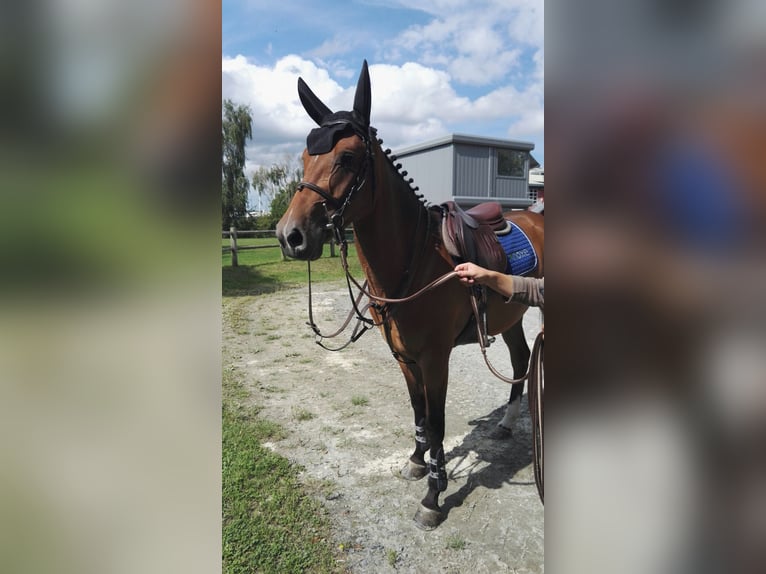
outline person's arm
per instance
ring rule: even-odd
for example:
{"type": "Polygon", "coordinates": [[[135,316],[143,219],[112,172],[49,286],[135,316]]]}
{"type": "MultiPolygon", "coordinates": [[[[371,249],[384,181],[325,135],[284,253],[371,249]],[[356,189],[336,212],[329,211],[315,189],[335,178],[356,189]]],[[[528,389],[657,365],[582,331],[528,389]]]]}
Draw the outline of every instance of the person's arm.
{"type": "Polygon", "coordinates": [[[472,285],[476,283],[484,285],[497,292],[507,297],[513,296],[513,276],[489,270],[485,268],[472,263],[463,263],[456,266],[455,271],[463,284],[472,285]]]}
{"type": "Polygon", "coordinates": [[[513,276],[513,292],[508,301],[520,302],[530,306],[536,306],[544,309],[544,278],[513,276]]]}
{"type": "Polygon", "coordinates": [[[476,283],[484,285],[508,298],[508,301],[519,302],[527,305],[544,307],[544,279],[509,275],[489,270],[472,263],[462,263],[455,267],[455,271],[462,282],[467,285],[472,285],[476,283]]]}

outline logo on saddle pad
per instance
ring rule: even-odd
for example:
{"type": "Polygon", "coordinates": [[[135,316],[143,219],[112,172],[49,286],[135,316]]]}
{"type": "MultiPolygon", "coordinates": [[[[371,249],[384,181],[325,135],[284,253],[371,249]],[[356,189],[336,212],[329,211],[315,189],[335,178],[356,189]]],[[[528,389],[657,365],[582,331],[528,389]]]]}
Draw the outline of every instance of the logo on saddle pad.
{"type": "Polygon", "coordinates": [[[511,227],[510,231],[502,235],[497,236],[498,240],[502,246],[508,258],[508,264],[505,271],[507,274],[520,275],[524,275],[531,272],[536,268],[538,263],[536,254],[530,240],[520,227],[511,222],[511,227]]]}

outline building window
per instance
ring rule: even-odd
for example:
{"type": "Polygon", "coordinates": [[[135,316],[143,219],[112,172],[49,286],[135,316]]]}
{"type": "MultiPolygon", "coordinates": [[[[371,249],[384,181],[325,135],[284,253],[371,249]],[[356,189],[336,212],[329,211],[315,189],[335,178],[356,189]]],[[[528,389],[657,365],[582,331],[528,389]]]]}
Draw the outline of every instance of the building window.
{"type": "Polygon", "coordinates": [[[525,152],[507,149],[497,149],[497,175],[509,177],[525,177],[525,163],[527,155],[525,152]]]}

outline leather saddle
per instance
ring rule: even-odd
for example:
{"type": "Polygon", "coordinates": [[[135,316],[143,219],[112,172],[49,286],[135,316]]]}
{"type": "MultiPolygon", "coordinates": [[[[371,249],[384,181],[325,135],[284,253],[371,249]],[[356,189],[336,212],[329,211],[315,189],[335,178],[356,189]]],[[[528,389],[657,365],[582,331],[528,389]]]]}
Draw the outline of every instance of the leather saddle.
{"type": "Polygon", "coordinates": [[[505,272],[508,262],[506,254],[496,237],[496,233],[501,233],[507,231],[510,224],[504,219],[501,205],[496,202],[488,202],[480,204],[468,210],[464,210],[452,201],[441,204],[443,214],[442,225],[442,238],[445,246],[452,257],[458,260],[472,262],[494,271],[505,272]]]}

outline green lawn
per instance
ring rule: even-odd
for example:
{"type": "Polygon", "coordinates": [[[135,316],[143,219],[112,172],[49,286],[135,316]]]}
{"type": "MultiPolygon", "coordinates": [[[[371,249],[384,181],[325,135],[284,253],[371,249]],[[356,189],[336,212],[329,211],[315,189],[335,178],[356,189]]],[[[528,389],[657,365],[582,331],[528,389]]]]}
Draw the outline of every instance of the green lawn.
{"type": "MultiPolygon", "coordinates": [[[[238,252],[239,267],[231,267],[231,254],[227,252],[222,253],[222,291],[224,296],[254,295],[286,288],[308,285],[307,262],[295,260],[283,260],[279,247],[273,247],[238,252]]],[[[342,280],[344,275],[337,247],[335,257],[330,256],[330,244],[324,246],[324,257],[311,263],[312,281],[327,281],[342,280]]],[[[352,275],[361,282],[364,278],[356,254],[354,245],[350,243],[348,260],[352,275]]],[[[276,238],[238,238],[238,245],[277,245],[276,238]]],[[[229,246],[229,239],[222,239],[222,246],[229,246]]]]}
{"type": "MultiPolygon", "coordinates": [[[[335,549],[326,512],[320,503],[309,495],[295,477],[299,469],[283,457],[262,446],[262,442],[282,438],[287,431],[279,425],[260,416],[258,406],[253,404],[244,382],[244,376],[224,346],[222,381],[222,539],[223,547],[222,564],[224,574],[277,573],[310,573],[335,574],[344,570],[334,557],[335,549]]],[[[236,333],[247,322],[246,311],[255,295],[296,284],[305,284],[305,262],[282,261],[279,249],[264,249],[246,252],[248,264],[235,268],[223,265],[223,322],[236,333]]],[[[323,278],[342,278],[340,258],[325,257],[312,264],[323,278]]],[[[358,269],[355,255],[352,260],[358,269]]]]}
{"type": "Polygon", "coordinates": [[[280,437],[285,432],[279,425],[260,419],[256,408],[243,408],[232,396],[241,386],[233,380],[237,374],[231,370],[224,370],[224,381],[222,466],[223,570],[226,574],[248,574],[258,572],[279,574],[308,572],[327,573],[337,572],[326,512],[318,502],[305,494],[296,478],[297,469],[284,458],[263,447],[261,441],[280,437]]]}

